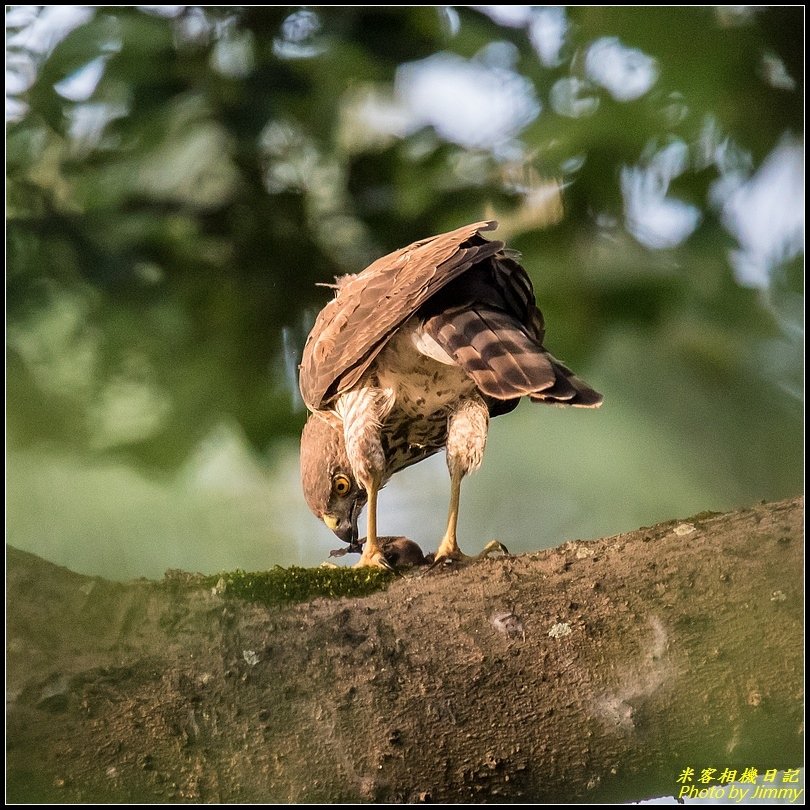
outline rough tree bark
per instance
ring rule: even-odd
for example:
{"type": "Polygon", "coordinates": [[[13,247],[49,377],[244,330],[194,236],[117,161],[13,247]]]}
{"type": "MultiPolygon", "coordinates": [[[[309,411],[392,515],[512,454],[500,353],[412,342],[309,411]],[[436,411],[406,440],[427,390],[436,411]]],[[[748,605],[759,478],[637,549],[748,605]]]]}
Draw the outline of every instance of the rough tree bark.
{"type": "Polygon", "coordinates": [[[802,546],[803,502],[801,498],[721,515],[703,515],[593,542],[571,542],[547,552],[477,563],[465,569],[404,577],[375,595],[269,609],[173,579],[117,584],[69,572],[23,552],[8,548],[7,642],[7,788],[9,801],[91,802],[610,801],[674,794],[683,768],[788,769],[802,764],[802,546]]]}

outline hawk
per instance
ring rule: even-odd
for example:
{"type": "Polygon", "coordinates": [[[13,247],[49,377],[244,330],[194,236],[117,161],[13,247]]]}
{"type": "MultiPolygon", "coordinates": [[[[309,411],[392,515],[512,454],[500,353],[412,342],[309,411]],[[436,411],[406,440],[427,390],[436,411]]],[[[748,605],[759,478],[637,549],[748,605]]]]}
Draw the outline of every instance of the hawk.
{"type": "Polygon", "coordinates": [[[446,529],[434,559],[465,560],[456,539],[462,477],[481,467],[490,418],[512,411],[521,400],[595,409],[603,397],[543,348],[544,326],[528,274],[502,242],[484,238],[480,233],[498,227],[495,221],[483,221],[413,243],[377,260],[362,272],[335,279],[336,294],[318,316],[305,344],[299,378],[301,395],[311,413],[302,432],[300,461],[303,491],[310,510],[353,550],[358,550],[358,516],[368,503],[367,535],[358,566],[388,567],[377,532],[377,492],[395,473],[445,448],[451,484],[450,505],[446,529]]]}

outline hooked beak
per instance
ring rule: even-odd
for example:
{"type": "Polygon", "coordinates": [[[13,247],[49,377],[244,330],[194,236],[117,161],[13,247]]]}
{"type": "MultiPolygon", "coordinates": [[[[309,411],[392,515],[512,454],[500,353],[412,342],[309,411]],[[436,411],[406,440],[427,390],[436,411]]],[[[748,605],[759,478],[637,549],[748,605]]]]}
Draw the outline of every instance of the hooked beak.
{"type": "Polygon", "coordinates": [[[334,515],[326,514],[323,517],[323,521],[328,528],[332,530],[339,539],[346,543],[355,544],[359,534],[357,523],[357,514],[353,511],[352,515],[348,518],[340,520],[334,515]]]}
{"type": "Polygon", "coordinates": [[[358,524],[358,518],[365,504],[365,499],[361,498],[356,499],[349,515],[341,518],[332,514],[324,514],[322,519],[326,526],[333,531],[339,539],[353,547],[357,545],[359,535],[358,524]]]}

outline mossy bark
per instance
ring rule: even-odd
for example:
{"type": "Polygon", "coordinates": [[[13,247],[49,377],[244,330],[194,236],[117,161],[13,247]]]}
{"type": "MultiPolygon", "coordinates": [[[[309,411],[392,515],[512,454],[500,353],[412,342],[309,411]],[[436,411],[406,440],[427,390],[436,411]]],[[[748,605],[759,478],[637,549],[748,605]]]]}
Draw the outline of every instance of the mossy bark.
{"type": "Polygon", "coordinates": [[[9,547],[7,555],[7,799],[16,802],[197,802],[620,801],[677,793],[682,769],[792,768],[802,764],[803,658],[802,498],[721,515],[703,515],[592,542],[570,542],[555,550],[399,578],[385,590],[362,598],[318,599],[294,606],[262,606],[182,577],[118,584],[81,576],[9,547]]]}

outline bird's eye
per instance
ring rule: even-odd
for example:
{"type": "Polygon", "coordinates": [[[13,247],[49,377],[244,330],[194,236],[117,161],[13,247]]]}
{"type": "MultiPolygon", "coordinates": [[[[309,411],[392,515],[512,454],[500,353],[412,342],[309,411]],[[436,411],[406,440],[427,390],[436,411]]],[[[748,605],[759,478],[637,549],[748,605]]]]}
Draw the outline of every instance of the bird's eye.
{"type": "Polygon", "coordinates": [[[351,480],[345,475],[339,474],[334,476],[332,484],[333,492],[337,495],[342,497],[348,494],[351,489],[351,480]]]}

